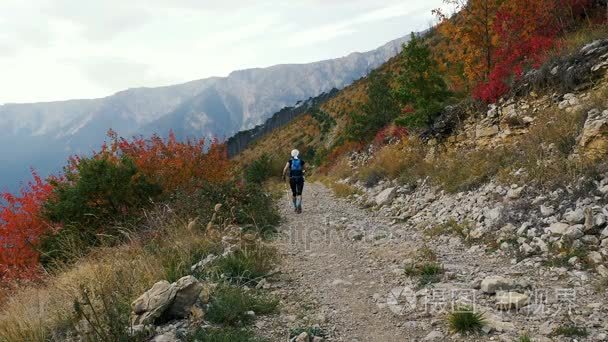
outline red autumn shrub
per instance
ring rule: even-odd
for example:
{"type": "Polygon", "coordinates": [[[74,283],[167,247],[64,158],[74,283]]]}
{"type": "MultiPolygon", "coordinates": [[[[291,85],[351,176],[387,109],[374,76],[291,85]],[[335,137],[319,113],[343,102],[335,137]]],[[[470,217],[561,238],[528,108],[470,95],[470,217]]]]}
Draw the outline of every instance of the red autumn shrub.
{"type": "Polygon", "coordinates": [[[575,24],[591,5],[591,0],[527,0],[525,1],[508,1],[503,4],[496,14],[492,28],[498,43],[493,55],[494,63],[487,80],[476,87],[473,92],[473,97],[489,103],[495,102],[509,91],[512,81],[520,78],[526,68],[539,68],[547,59],[550,51],[556,47],[560,36],[575,24]]]}
{"type": "Polygon", "coordinates": [[[4,281],[18,279],[31,279],[40,275],[39,254],[36,248],[40,237],[52,228],[41,215],[41,209],[46,200],[51,196],[53,189],[51,185],[39,177],[38,173],[32,172],[33,180],[21,189],[20,194],[2,193],[1,196],[3,203],[0,203],[0,279],[4,281]]]}
{"type": "Polygon", "coordinates": [[[393,125],[389,125],[381,130],[377,132],[377,133],[373,141],[375,145],[382,145],[387,143],[393,140],[400,140],[405,137],[409,134],[407,128],[400,126],[393,125]]]}

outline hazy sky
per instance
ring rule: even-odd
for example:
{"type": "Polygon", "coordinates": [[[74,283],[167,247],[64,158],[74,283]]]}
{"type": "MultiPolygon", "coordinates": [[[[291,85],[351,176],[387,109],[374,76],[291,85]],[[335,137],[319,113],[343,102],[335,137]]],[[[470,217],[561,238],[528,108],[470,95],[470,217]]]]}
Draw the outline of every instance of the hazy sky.
{"type": "Polygon", "coordinates": [[[354,51],[367,51],[410,32],[426,29],[433,20],[431,9],[441,6],[442,0],[265,0],[259,1],[235,0],[0,0],[0,103],[15,102],[32,102],[106,96],[117,91],[133,87],[166,85],[213,76],[225,76],[232,70],[286,63],[302,63],[343,56],[354,51]]]}

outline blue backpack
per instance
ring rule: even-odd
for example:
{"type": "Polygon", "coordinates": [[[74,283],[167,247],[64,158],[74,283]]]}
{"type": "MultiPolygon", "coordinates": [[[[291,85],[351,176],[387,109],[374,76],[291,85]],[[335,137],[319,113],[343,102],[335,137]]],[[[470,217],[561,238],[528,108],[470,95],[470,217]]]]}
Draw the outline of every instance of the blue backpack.
{"type": "Polygon", "coordinates": [[[302,177],[303,174],[302,169],[302,160],[300,159],[291,159],[291,163],[290,174],[291,177],[302,177]]]}

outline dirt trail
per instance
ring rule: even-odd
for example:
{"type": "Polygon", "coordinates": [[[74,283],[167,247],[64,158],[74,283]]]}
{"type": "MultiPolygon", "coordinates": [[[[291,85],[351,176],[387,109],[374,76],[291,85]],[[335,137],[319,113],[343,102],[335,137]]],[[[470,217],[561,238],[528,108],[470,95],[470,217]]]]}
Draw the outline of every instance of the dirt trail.
{"type": "MultiPolygon", "coordinates": [[[[397,283],[394,273],[386,272],[387,260],[376,252],[372,243],[361,241],[362,237],[353,227],[369,230],[387,227],[389,223],[384,219],[373,217],[371,213],[357,208],[348,202],[334,198],[332,192],[322,185],[307,183],[303,197],[304,211],[300,216],[292,212],[289,193],[280,202],[281,211],[284,221],[279,230],[282,236],[277,243],[281,256],[281,279],[278,286],[287,304],[284,309],[283,323],[292,327],[304,327],[318,324],[327,332],[326,341],[388,341],[405,340],[409,329],[401,317],[394,314],[388,309],[380,310],[376,302],[381,301],[397,283]]],[[[276,339],[284,341],[285,324],[282,333],[276,339]]]]}

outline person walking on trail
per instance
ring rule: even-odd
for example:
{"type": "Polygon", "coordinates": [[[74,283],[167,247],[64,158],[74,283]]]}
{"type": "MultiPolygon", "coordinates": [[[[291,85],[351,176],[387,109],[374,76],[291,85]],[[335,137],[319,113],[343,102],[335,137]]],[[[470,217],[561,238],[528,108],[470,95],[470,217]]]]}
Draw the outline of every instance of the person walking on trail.
{"type": "Polygon", "coordinates": [[[304,185],[305,162],[299,158],[299,151],[295,149],[291,151],[291,159],[288,161],[283,170],[283,179],[289,170],[289,181],[292,192],[294,209],[296,213],[302,213],[302,193],[304,185]]]}

